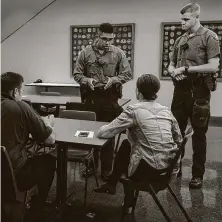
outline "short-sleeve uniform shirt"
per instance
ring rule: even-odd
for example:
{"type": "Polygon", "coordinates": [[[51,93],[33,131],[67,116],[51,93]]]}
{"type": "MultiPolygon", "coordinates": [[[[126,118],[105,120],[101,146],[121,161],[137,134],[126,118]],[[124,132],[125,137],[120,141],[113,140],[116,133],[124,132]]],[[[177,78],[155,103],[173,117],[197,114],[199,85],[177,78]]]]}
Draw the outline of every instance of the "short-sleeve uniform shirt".
{"type": "Polygon", "coordinates": [[[100,55],[97,48],[93,46],[90,46],[81,51],[76,63],[73,75],[74,75],[74,79],[79,83],[80,83],[81,85],[83,76],[77,74],[82,74],[86,77],[90,78],[94,78],[97,82],[103,83],[107,83],[108,78],[106,77],[114,77],[119,75],[120,74],[124,74],[120,79],[116,79],[117,83],[119,80],[122,84],[126,82],[130,79],[131,79],[131,69],[128,61],[123,51],[117,47],[112,45],[111,44],[108,51],[105,51],[103,55],[100,55]]]}
{"type": "Polygon", "coordinates": [[[173,62],[174,63],[176,68],[178,68],[184,66],[193,66],[207,64],[208,60],[217,56],[220,54],[220,50],[218,36],[212,31],[202,26],[200,26],[196,33],[189,35],[186,33],[184,34],[175,41],[174,49],[173,50],[170,57],[172,63],[173,62]],[[183,48],[183,47],[186,43],[188,47],[183,48]]]}

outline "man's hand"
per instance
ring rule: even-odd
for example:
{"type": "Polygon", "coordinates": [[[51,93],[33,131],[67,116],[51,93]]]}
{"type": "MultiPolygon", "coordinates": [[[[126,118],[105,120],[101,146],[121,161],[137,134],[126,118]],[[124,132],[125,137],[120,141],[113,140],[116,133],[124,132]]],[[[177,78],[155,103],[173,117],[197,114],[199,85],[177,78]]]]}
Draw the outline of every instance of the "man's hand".
{"type": "Polygon", "coordinates": [[[50,126],[53,127],[55,123],[55,120],[54,115],[49,115],[45,117],[42,117],[43,120],[46,125],[46,126],[50,126]]]}
{"type": "Polygon", "coordinates": [[[174,79],[177,75],[183,74],[185,70],[184,67],[182,67],[178,68],[174,69],[174,70],[171,74],[171,75],[174,79]]]}
{"type": "Polygon", "coordinates": [[[174,78],[178,81],[182,80],[188,77],[183,74],[180,74],[178,75],[174,78]]]}
{"type": "Polygon", "coordinates": [[[186,78],[186,75],[183,74],[185,70],[185,68],[183,67],[179,67],[181,68],[174,69],[174,70],[171,74],[172,78],[176,79],[178,81],[182,80],[186,78]]]}
{"type": "Polygon", "coordinates": [[[109,77],[108,76],[108,81],[104,88],[105,90],[111,87],[113,83],[112,79],[109,77]]]}
{"type": "Polygon", "coordinates": [[[93,91],[94,89],[93,81],[94,82],[95,82],[97,81],[93,78],[87,78],[87,84],[93,91]]]}

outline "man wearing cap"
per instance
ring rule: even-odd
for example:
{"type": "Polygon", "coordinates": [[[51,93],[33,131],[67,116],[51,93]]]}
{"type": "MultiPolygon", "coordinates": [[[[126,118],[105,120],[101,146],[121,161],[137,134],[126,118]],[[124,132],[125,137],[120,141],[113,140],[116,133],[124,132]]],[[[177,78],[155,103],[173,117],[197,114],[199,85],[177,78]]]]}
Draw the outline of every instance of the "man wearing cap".
{"type": "MultiPolygon", "coordinates": [[[[81,51],[77,59],[73,74],[74,80],[80,84],[80,86],[82,101],[92,110],[96,112],[97,121],[111,121],[115,118],[122,112],[122,108],[118,104],[118,100],[122,95],[122,85],[131,79],[132,79],[132,75],[129,63],[123,51],[112,44],[114,39],[113,26],[108,23],[104,23],[99,26],[97,35],[93,45],[87,47],[81,51]]],[[[111,173],[112,168],[114,145],[114,138],[101,152],[101,175],[104,180],[111,173]]]]}
{"type": "Polygon", "coordinates": [[[172,111],[178,122],[183,137],[187,126],[188,118],[190,119],[194,132],[192,139],[193,151],[193,155],[192,178],[189,184],[191,188],[202,188],[203,176],[205,171],[206,151],[206,133],[208,129],[208,123],[210,116],[210,91],[214,91],[216,83],[214,77],[215,73],[218,71],[220,51],[218,37],[214,32],[202,26],[199,21],[200,7],[197,3],[190,3],[182,8],[181,12],[181,17],[182,29],[186,31],[185,33],[176,40],[170,59],[171,61],[168,70],[173,80],[175,86],[172,104],[172,111]]]}

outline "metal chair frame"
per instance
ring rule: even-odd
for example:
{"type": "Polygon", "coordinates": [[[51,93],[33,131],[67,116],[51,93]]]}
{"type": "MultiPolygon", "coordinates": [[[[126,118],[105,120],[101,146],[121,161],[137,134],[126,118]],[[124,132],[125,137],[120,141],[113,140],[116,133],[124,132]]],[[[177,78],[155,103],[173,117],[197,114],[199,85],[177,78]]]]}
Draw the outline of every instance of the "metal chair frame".
{"type": "MultiPolygon", "coordinates": [[[[144,182],[140,182],[136,183],[129,179],[124,178],[120,179],[120,182],[122,182],[124,186],[124,190],[126,191],[133,190],[134,194],[134,198],[132,206],[132,213],[134,213],[139,193],[139,191],[142,191],[149,192],[153,198],[155,202],[159,208],[164,217],[165,217],[166,221],[171,222],[170,218],[160,202],[157,196],[158,192],[163,190],[168,189],[170,193],[173,197],[184,215],[186,217],[187,221],[191,222],[192,221],[190,217],[183,206],[178,199],[176,195],[172,189],[170,185],[173,170],[179,159],[181,155],[181,153],[187,142],[189,137],[193,134],[193,131],[191,127],[186,131],[186,133],[177,153],[175,157],[172,161],[168,169],[165,169],[161,174],[160,172],[159,178],[152,181],[144,182]]],[[[121,221],[124,221],[126,214],[126,210],[123,209],[123,212],[121,221]]]]}
{"type": "MultiPolygon", "coordinates": [[[[30,189],[22,192],[18,190],[18,189],[14,172],[12,166],[11,159],[10,161],[9,155],[5,147],[1,145],[2,170],[2,172],[10,171],[7,177],[10,181],[1,181],[4,183],[8,183],[7,186],[12,185],[13,193],[13,197],[8,198],[11,200],[2,201],[2,205],[3,209],[5,212],[5,216],[8,217],[7,221],[19,221],[23,222],[26,209],[30,207],[29,204],[32,195],[37,193],[37,187],[36,185],[34,186],[30,189]],[[15,219],[13,213],[18,207],[22,207],[21,211],[19,211],[20,217],[22,217],[18,219],[17,216],[15,219]],[[7,165],[8,166],[3,166],[3,158],[5,158],[7,165]],[[6,211],[11,211],[10,216],[9,214],[8,216],[6,211]]],[[[7,191],[2,190],[2,194],[3,193],[8,196],[7,191]]]]}
{"type": "MultiPolygon", "coordinates": [[[[87,173],[90,169],[90,162],[92,163],[93,171],[97,187],[99,187],[99,185],[97,173],[96,171],[94,158],[93,154],[94,150],[93,148],[85,150],[81,149],[75,149],[75,147],[73,148],[69,148],[68,151],[68,161],[71,162],[80,163],[84,163],[85,167],[85,172],[87,175],[87,173]],[[71,156],[71,152],[74,152],[73,156],[72,154],[71,156]],[[81,152],[84,153],[81,156],[81,152]],[[75,153],[76,151],[76,155],[75,157],[75,153]],[[86,154],[84,154],[85,151],[86,154]],[[86,152],[87,150],[87,154],[86,152]]],[[[96,115],[94,112],[88,111],[68,110],[63,110],[60,114],[60,118],[75,119],[84,120],[88,120],[95,121],[96,119],[96,115]]],[[[84,206],[86,206],[87,197],[88,187],[88,178],[87,176],[85,177],[84,200],[84,206]]],[[[72,193],[70,196],[69,194],[69,200],[73,195],[72,193]]]]}

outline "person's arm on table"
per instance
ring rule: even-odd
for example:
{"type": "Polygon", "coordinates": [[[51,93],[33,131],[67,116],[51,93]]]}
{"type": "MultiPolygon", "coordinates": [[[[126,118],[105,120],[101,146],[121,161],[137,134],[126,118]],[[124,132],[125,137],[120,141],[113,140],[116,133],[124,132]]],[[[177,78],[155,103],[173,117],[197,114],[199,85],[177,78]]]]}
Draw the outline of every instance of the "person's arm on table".
{"type": "Polygon", "coordinates": [[[97,137],[102,138],[112,138],[116,135],[125,130],[130,128],[135,124],[133,118],[133,112],[131,107],[129,106],[115,119],[110,123],[107,125],[102,126],[98,131],[97,136],[97,137]]]}
{"type": "Polygon", "coordinates": [[[49,144],[51,145],[55,143],[55,134],[53,130],[54,120],[54,116],[52,115],[48,117],[42,117],[33,109],[27,104],[25,103],[24,102],[22,106],[26,109],[26,114],[27,122],[30,134],[31,134],[33,139],[35,139],[37,143],[44,143],[49,144]]]}

